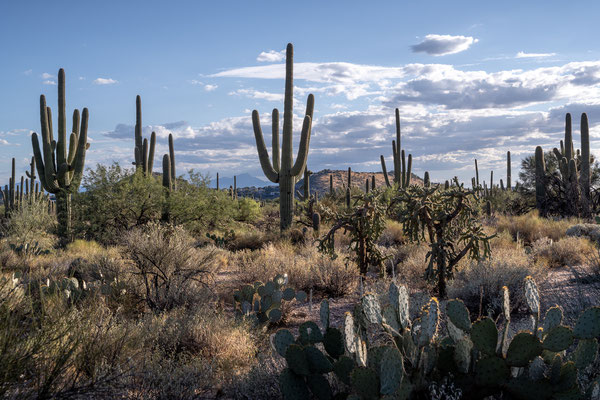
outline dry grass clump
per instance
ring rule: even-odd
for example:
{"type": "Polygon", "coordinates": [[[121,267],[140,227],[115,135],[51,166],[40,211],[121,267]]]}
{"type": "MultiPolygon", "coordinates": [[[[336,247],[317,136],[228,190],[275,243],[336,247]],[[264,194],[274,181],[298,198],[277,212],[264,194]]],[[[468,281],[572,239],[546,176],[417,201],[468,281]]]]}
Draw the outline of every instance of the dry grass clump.
{"type": "Polygon", "coordinates": [[[532,257],[526,254],[524,248],[500,248],[492,248],[491,258],[478,261],[468,261],[458,268],[453,279],[449,284],[449,298],[461,298],[471,310],[480,311],[485,315],[490,311],[494,313],[500,311],[501,301],[501,290],[503,286],[508,286],[511,296],[511,305],[513,309],[517,309],[524,305],[524,300],[522,286],[523,279],[530,274],[540,284],[545,280],[548,268],[533,262],[532,257]]]}
{"type": "Polygon", "coordinates": [[[499,232],[504,231],[508,231],[515,241],[517,237],[525,242],[525,244],[530,244],[539,239],[546,237],[556,241],[565,236],[567,228],[579,222],[573,218],[556,220],[541,218],[536,210],[526,214],[517,216],[499,216],[497,226],[499,232]]]}
{"type": "Polygon", "coordinates": [[[139,293],[151,310],[168,310],[183,305],[187,305],[207,301],[207,289],[212,280],[216,267],[215,256],[215,249],[211,247],[197,248],[194,239],[180,227],[151,223],[128,233],[124,236],[125,254],[130,261],[133,269],[132,273],[139,278],[141,289],[139,293]]]}
{"type": "Polygon", "coordinates": [[[406,243],[406,236],[404,235],[403,228],[402,224],[396,221],[391,220],[387,220],[385,229],[380,237],[378,244],[381,246],[389,247],[399,245],[406,243]]]}
{"type": "Polygon", "coordinates": [[[224,375],[243,372],[245,368],[253,364],[257,349],[254,340],[247,325],[240,321],[236,321],[233,317],[222,310],[217,311],[203,305],[193,309],[178,309],[152,317],[145,327],[147,338],[145,345],[157,352],[176,358],[183,356],[199,357],[210,362],[213,369],[224,375]]]}
{"type": "Polygon", "coordinates": [[[288,274],[290,287],[306,291],[312,290],[330,297],[339,297],[352,292],[356,286],[359,271],[353,262],[347,262],[342,255],[334,259],[318,252],[314,245],[295,246],[288,242],[283,241],[275,243],[270,243],[264,248],[255,252],[245,251],[235,254],[230,264],[237,266],[242,283],[250,283],[272,279],[277,274],[288,274]]]}
{"type": "Polygon", "coordinates": [[[595,252],[594,246],[588,239],[581,237],[564,237],[555,242],[549,239],[539,239],[532,244],[532,253],[536,261],[541,264],[553,268],[557,268],[565,266],[575,266],[586,262],[592,257],[595,252]]]}
{"type": "MultiPolygon", "coordinates": [[[[426,260],[426,256],[429,251],[429,246],[423,243],[421,244],[408,244],[400,247],[387,264],[394,263],[395,267],[395,275],[398,281],[404,283],[414,290],[422,290],[427,289],[429,285],[424,279],[424,275],[428,264],[426,260]]],[[[391,270],[388,268],[388,274],[391,274],[391,270]]]]}

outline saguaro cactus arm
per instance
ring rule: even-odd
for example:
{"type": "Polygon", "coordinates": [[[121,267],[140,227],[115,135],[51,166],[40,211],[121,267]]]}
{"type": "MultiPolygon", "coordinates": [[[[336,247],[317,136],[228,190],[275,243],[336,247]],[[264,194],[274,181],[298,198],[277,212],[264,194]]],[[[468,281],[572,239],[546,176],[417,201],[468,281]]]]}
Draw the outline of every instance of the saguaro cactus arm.
{"type": "MultiPolygon", "coordinates": [[[[291,176],[300,176],[305,168],[308,155],[309,144],[310,140],[311,124],[311,117],[307,114],[304,119],[301,135],[300,144],[297,158],[291,170],[291,176]]],[[[312,96],[313,95],[309,95],[309,103],[312,96]]]]}
{"type": "MultiPolygon", "coordinates": [[[[252,114],[252,118],[254,131],[257,147],[260,163],[263,171],[266,177],[271,181],[275,183],[279,183],[279,175],[272,165],[269,159],[269,156],[263,137],[258,111],[254,110],[252,114]]],[[[277,153],[279,153],[279,149],[277,149],[277,153]]],[[[272,141],[275,143],[275,140],[272,141]]]]}
{"type": "Polygon", "coordinates": [[[274,170],[278,173],[280,168],[280,164],[279,141],[279,112],[277,108],[274,108],[272,114],[272,161],[273,159],[272,165],[274,170]]]}
{"type": "Polygon", "coordinates": [[[391,186],[389,179],[385,162],[385,159],[383,155],[380,155],[381,164],[384,177],[387,188],[391,186]]]}

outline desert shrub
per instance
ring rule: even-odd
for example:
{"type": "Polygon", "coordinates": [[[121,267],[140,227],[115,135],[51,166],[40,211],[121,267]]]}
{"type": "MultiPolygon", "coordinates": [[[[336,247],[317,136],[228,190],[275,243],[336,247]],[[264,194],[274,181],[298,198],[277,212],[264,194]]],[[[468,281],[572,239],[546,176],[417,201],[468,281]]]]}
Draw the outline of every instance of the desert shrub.
{"type": "Polygon", "coordinates": [[[17,209],[12,211],[2,228],[2,235],[5,236],[7,243],[15,247],[26,245],[34,245],[43,251],[50,249],[55,245],[56,239],[52,232],[56,224],[56,217],[52,215],[48,212],[48,202],[44,199],[40,199],[29,202],[25,202],[17,209]]]}
{"type": "Polygon", "coordinates": [[[539,239],[532,244],[532,252],[537,262],[552,268],[562,267],[566,265],[571,266],[579,265],[587,261],[595,252],[594,246],[586,238],[574,237],[564,237],[555,242],[547,238],[539,239]]]}
{"type": "Polygon", "coordinates": [[[98,164],[95,170],[89,170],[83,179],[83,186],[85,190],[73,196],[73,215],[75,220],[74,225],[76,235],[90,239],[106,244],[115,244],[124,233],[135,227],[160,219],[164,201],[163,187],[155,177],[147,177],[130,169],[122,169],[118,163],[114,163],[110,167],[98,164]]]}
{"type": "MultiPolygon", "coordinates": [[[[394,274],[399,282],[404,283],[413,289],[425,289],[430,287],[424,275],[427,265],[426,257],[430,247],[424,244],[407,244],[398,248],[389,263],[394,263],[395,267],[394,274]]],[[[392,273],[391,268],[387,271],[390,277],[392,273]]]]}
{"type": "Polygon", "coordinates": [[[239,198],[236,205],[237,207],[235,218],[237,221],[246,222],[250,222],[254,221],[259,217],[261,212],[260,207],[260,203],[252,199],[248,198],[239,198]]]}
{"type": "Polygon", "coordinates": [[[391,220],[387,220],[384,229],[378,242],[379,245],[388,247],[390,246],[401,245],[407,242],[406,237],[403,230],[402,224],[396,221],[391,220]]]}
{"type": "Polygon", "coordinates": [[[186,227],[191,233],[200,235],[207,231],[222,230],[228,230],[238,215],[242,221],[246,217],[250,219],[256,217],[251,206],[245,204],[243,212],[238,208],[236,204],[225,191],[217,191],[209,188],[209,177],[190,169],[188,181],[178,180],[177,190],[171,192],[168,199],[168,204],[171,220],[186,227]]]}
{"type": "Polygon", "coordinates": [[[168,310],[180,305],[189,304],[199,301],[206,300],[208,284],[212,278],[214,270],[214,247],[197,248],[193,239],[187,234],[183,228],[155,223],[150,224],[133,230],[124,236],[125,254],[132,262],[134,274],[138,276],[143,289],[140,295],[152,310],[168,310]]]}
{"type": "Polygon", "coordinates": [[[568,228],[577,223],[577,220],[572,218],[568,219],[562,219],[556,220],[541,218],[536,210],[524,215],[514,216],[500,216],[498,219],[497,228],[499,232],[504,231],[508,231],[516,241],[517,237],[526,244],[531,244],[536,240],[546,237],[556,241],[565,236],[568,228]]]}
{"type": "Polygon", "coordinates": [[[269,244],[260,250],[252,252],[245,250],[233,255],[233,259],[230,264],[237,266],[242,284],[271,279],[278,274],[287,274],[290,286],[299,290],[303,290],[307,293],[311,290],[333,297],[338,297],[351,293],[356,286],[358,278],[358,271],[355,264],[338,258],[333,259],[320,253],[313,245],[295,246],[288,242],[278,242],[269,244]]]}
{"type": "Polygon", "coordinates": [[[0,363],[3,367],[0,376],[0,396],[8,398],[32,398],[111,397],[116,394],[116,383],[131,371],[129,358],[136,353],[138,339],[133,332],[116,321],[102,304],[88,304],[82,309],[70,307],[60,295],[42,297],[43,311],[30,298],[24,285],[13,286],[12,279],[0,281],[0,345],[3,350],[0,354],[0,363]]]}
{"type": "Polygon", "coordinates": [[[227,248],[232,251],[245,250],[243,249],[253,250],[257,250],[262,248],[266,245],[278,239],[279,235],[275,233],[264,232],[257,230],[236,232],[234,237],[227,243],[227,248]]]}
{"type": "Polygon", "coordinates": [[[490,195],[485,198],[490,201],[492,209],[496,214],[513,215],[521,215],[531,211],[535,208],[535,196],[530,191],[502,190],[493,190],[490,195]]]}
{"type": "Polygon", "coordinates": [[[500,310],[502,300],[501,291],[503,286],[508,286],[511,296],[511,305],[515,310],[525,305],[522,286],[523,280],[526,276],[533,276],[536,281],[540,283],[545,280],[547,270],[544,266],[534,263],[532,257],[526,253],[523,248],[500,248],[492,247],[492,257],[483,260],[464,263],[457,271],[449,286],[449,297],[462,299],[470,309],[478,312],[481,304],[481,311],[486,316],[488,309],[495,313],[500,310]]]}

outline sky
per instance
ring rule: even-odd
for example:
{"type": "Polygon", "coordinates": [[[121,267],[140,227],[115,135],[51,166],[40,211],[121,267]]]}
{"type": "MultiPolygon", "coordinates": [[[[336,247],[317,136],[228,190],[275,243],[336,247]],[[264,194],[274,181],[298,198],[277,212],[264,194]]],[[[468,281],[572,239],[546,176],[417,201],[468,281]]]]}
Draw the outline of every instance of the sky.
{"type": "Polygon", "coordinates": [[[468,183],[474,174],[473,160],[477,158],[481,177],[494,170],[495,181],[506,176],[506,150],[512,151],[514,181],[521,158],[534,153],[535,146],[556,147],[564,133],[565,113],[572,112],[575,146],[580,148],[579,123],[581,112],[589,114],[592,152],[600,155],[600,48],[598,44],[600,2],[514,1],[495,2],[439,1],[406,2],[392,1],[141,1],[59,1],[0,1],[0,184],[7,184],[12,156],[16,158],[18,176],[25,173],[31,156],[31,132],[40,132],[39,97],[43,93],[54,111],[57,106],[57,70],[65,68],[67,113],[87,107],[90,113],[86,166],[93,169],[97,163],[131,165],[134,153],[135,97],[141,94],[144,137],[157,132],[155,171],[161,171],[160,157],[167,152],[167,134],[174,134],[177,174],[183,174],[191,168],[215,177],[246,173],[265,180],[258,159],[251,119],[252,110],[259,110],[266,143],[271,144],[271,109],[278,108],[283,119],[285,44],[294,44],[294,143],[297,150],[306,99],[310,92],[316,96],[308,165],[311,170],[351,168],[358,171],[381,171],[379,156],[384,155],[391,169],[391,142],[395,135],[394,108],[400,108],[403,150],[413,155],[413,172],[419,175],[428,170],[433,182],[457,176],[468,183]]]}

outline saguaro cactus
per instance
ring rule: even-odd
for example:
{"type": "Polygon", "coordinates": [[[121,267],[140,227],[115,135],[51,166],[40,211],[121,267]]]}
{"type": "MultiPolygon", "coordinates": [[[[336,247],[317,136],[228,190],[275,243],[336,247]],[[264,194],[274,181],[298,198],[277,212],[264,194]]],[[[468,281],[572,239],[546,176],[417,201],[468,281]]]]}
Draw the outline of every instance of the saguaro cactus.
{"type": "Polygon", "coordinates": [[[46,106],[46,100],[44,95],[40,95],[40,117],[42,136],[42,151],[40,147],[37,133],[32,133],[32,144],[37,170],[42,187],[48,192],[54,194],[56,198],[57,218],[59,223],[58,232],[63,244],[71,240],[71,194],[78,192],[84,169],[86,152],[89,147],[87,141],[88,109],[84,107],[81,117],[81,126],[78,109],[74,110],[72,131],[67,153],[67,144],[65,92],[65,70],[60,69],[58,75],[58,141],[54,140],[52,127],[51,108],[46,106]]]}
{"type": "Polygon", "coordinates": [[[581,116],[581,123],[580,127],[581,131],[581,154],[580,177],[581,196],[582,206],[582,210],[584,217],[590,217],[590,183],[591,179],[590,166],[590,151],[589,130],[587,114],[583,113],[581,116]]]}
{"type": "Polygon", "coordinates": [[[292,223],[294,200],[294,190],[295,184],[305,169],[309,149],[314,103],[314,96],[309,93],[297,157],[294,163],[292,152],[293,152],[293,45],[289,43],[286,50],[286,71],[284,105],[283,139],[281,151],[281,164],[279,157],[279,113],[277,109],[273,110],[272,119],[273,123],[272,130],[272,164],[270,161],[263,137],[258,111],[254,110],[252,114],[253,125],[259,158],[263,172],[268,179],[275,183],[279,183],[280,199],[280,227],[282,231],[290,227],[292,223]]]}
{"type": "Polygon", "coordinates": [[[156,133],[152,131],[150,142],[148,145],[148,140],[142,136],[142,122],[141,99],[139,95],[136,98],[136,121],[134,133],[135,137],[135,147],[134,151],[135,159],[134,165],[136,166],[136,170],[141,169],[146,176],[151,175],[153,167],[156,138],[156,133]]]}
{"type": "Polygon", "coordinates": [[[170,190],[176,189],[175,163],[175,159],[173,142],[173,138],[172,134],[169,134],[169,154],[164,154],[162,167],[163,171],[163,178],[162,182],[164,187],[170,190]]]}
{"type": "Polygon", "coordinates": [[[535,166],[536,188],[536,207],[542,215],[545,214],[544,209],[545,200],[546,194],[546,189],[545,182],[546,184],[544,154],[541,146],[537,146],[535,152],[535,166]]]}
{"type": "MultiPolygon", "coordinates": [[[[400,187],[408,187],[410,184],[411,175],[412,155],[408,154],[408,169],[406,163],[405,152],[401,148],[401,134],[399,108],[395,108],[396,126],[396,140],[392,141],[393,160],[394,168],[394,176],[393,181],[400,187]]],[[[381,154],[380,159],[385,182],[388,187],[391,187],[384,158],[381,154]]]]}
{"type": "Polygon", "coordinates": [[[506,186],[507,190],[511,191],[511,155],[510,151],[507,151],[507,177],[506,186]]]}

